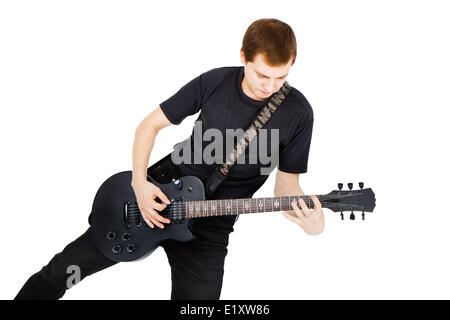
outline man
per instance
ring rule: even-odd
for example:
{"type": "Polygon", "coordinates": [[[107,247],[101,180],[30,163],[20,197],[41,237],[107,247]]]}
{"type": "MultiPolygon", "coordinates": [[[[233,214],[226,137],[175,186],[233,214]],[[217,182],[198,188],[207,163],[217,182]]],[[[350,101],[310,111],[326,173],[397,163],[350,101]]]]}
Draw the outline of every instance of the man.
{"type": "MultiPolygon", "coordinates": [[[[157,186],[147,180],[147,165],[158,132],[169,125],[181,123],[183,119],[200,111],[198,120],[206,130],[214,128],[223,133],[228,129],[246,129],[272,94],[281,88],[296,57],[296,40],[292,29],[285,23],[275,19],[260,19],[251,24],[245,33],[240,54],[244,67],[225,67],[213,69],[200,75],[185,85],[175,94],[150,113],[137,127],[133,149],[133,172],[132,185],[141,212],[147,224],[152,228],[164,228],[164,223],[171,222],[159,214],[170,201],[157,186]],[[163,203],[156,202],[156,198],[160,199],[163,203]]],[[[165,240],[161,244],[167,255],[172,270],[172,299],[219,299],[221,290],[229,236],[236,220],[236,216],[218,216],[192,220],[192,231],[198,237],[188,242],[165,240]]],[[[293,87],[283,102],[263,128],[270,130],[278,130],[278,139],[275,143],[279,149],[279,160],[274,192],[275,196],[288,195],[305,195],[299,185],[299,174],[306,171],[313,124],[313,112],[306,98],[293,87]]],[[[28,280],[17,295],[15,299],[60,299],[67,289],[68,266],[77,266],[81,272],[81,279],[116,263],[103,256],[96,248],[89,228],[85,233],[54,256],[50,262],[28,280]]],[[[250,198],[262,185],[269,176],[261,174],[262,162],[259,158],[256,163],[236,163],[213,195],[213,199],[240,198],[250,198]]],[[[292,211],[283,213],[285,217],[296,223],[307,233],[313,235],[320,234],[324,228],[324,219],[320,202],[313,196],[314,210],[309,209],[301,199],[298,204],[292,203],[292,211]]],[[[216,164],[199,163],[188,161],[177,165],[182,175],[194,175],[200,178],[205,186],[216,164]]],[[[268,145],[274,142],[269,139],[259,136],[254,140],[268,145]]],[[[189,148],[194,149],[194,132],[187,141],[189,148]]]]}

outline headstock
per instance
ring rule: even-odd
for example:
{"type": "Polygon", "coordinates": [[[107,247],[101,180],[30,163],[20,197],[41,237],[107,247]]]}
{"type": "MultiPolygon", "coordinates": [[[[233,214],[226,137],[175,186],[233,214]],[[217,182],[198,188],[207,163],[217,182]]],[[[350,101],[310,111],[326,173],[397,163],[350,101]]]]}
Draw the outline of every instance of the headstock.
{"type": "Polygon", "coordinates": [[[354,221],[355,217],[354,212],[362,212],[362,219],[364,220],[365,216],[365,212],[373,212],[376,201],[374,191],[370,188],[364,188],[364,182],[359,182],[360,190],[353,190],[353,183],[348,183],[348,190],[342,190],[343,186],[342,182],[337,184],[339,190],[335,190],[321,197],[320,199],[322,206],[327,208],[335,212],[341,212],[341,218],[343,221],[344,217],[343,212],[347,211],[351,212],[350,219],[354,221]]]}

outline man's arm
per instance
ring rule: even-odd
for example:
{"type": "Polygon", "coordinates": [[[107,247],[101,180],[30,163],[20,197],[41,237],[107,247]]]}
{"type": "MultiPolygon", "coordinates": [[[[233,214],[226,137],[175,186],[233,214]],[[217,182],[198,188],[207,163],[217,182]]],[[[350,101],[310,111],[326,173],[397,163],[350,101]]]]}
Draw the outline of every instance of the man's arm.
{"type": "MultiPolygon", "coordinates": [[[[322,208],[320,202],[316,196],[310,196],[314,203],[314,210],[309,209],[306,204],[302,199],[299,199],[299,203],[291,203],[293,210],[284,212],[282,213],[285,217],[299,225],[307,234],[314,235],[318,235],[323,231],[325,224],[322,208]]],[[[299,174],[289,173],[277,170],[274,192],[275,196],[299,195],[303,197],[304,193],[299,184],[299,174]]]]}
{"type": "Polygon", "coordinates": [[[141,121],[136,130],[132,157],[133,157],[132,180],[131,184],[135,192],[139,208],[147,224],[152,228],[156,225],[164,229],[163,222],[167,223],[171,222],[157,213],[155,209],[160,211],[164,209],[166,205],[158,203],[154,200],[157,197],[167,205],[171,202],[162,191],[155,185],[147,181],[147,169],[150,156],[157,134],[162,129],[172,124],[166,117],[159,106],[141,121]]]}
{"type": "Polygon", "coordinates": [[[135,132],[135,138],[133,146],[133,156],[132,184],[147,182],[147,169],[150,156],[156,136],[160,130],[172,124],[166,117],[159,106],[144,118],[138,126],[135,132]]]}
{"type": "Polygon", "coordinates": [[[275,196],[298,195],[305,195],[299,184],[299,174],[294,174],[281,171],[277,170],[275,185],[274,192],[275,196]]]}

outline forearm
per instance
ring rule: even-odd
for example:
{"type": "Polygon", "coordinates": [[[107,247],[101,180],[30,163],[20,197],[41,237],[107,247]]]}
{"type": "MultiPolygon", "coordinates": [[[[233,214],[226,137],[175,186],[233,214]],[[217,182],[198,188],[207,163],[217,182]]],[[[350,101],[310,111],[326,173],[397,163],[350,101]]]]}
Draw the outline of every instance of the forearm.
{"type": "Polygon", "coordinates": [[[276,188],[274,190],[275,197],[282,196],[289,196],[299,195],[303,196],[304,194],[303,190],[301,188],[298,183],[293,185],[288,186],[284,185],[285,186],[279,186],[276,188]]]}
{"type": "Polygon", "coordinates": [[[141,125],[136,129],[135,138],[133,146],[132,157],[132,185],[140,184],[147,181],[147,172],[148,164],[151,152],[153,148],[155,140],[158,130],[150,125],[141,125]]]}

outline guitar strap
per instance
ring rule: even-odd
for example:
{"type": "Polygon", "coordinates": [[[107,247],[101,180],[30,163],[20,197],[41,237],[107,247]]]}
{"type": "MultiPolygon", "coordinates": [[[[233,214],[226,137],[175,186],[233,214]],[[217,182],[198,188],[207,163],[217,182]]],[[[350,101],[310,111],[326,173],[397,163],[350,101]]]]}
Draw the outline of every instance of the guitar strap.
{"type": "Polygon", "coordinates": [[[264,105],[258,115],[245,132],[242,138],[238,140],[235,148],[228,156],[225,163],[216,167],[216,169],[207,182],[206,189],[207,197],[210,198],[218,187],[226,177],[231,168],[234,164],[239,156],[243,153],[254,138],[258,135],[259,131],[267,122],[279,107],[291,90],[291,87],[286,80],[282,87],[270,97],[269,101],[264,105]]]}

